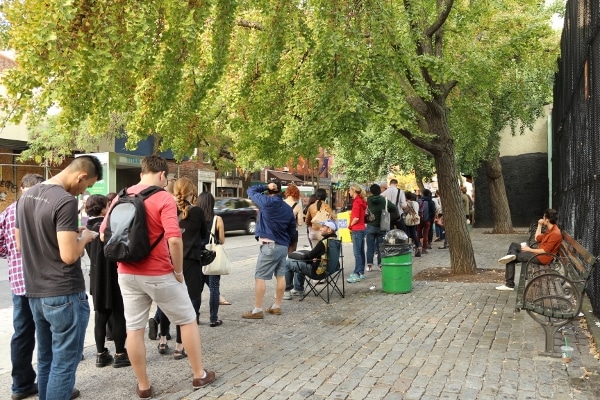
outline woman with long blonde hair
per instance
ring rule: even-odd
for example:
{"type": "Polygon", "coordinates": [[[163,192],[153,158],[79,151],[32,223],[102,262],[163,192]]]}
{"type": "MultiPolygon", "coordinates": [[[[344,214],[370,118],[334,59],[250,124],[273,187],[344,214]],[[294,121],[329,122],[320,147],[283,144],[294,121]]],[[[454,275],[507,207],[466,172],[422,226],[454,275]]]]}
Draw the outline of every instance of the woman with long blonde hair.
{"type": "MultiPolygon", "coordinates": [[[[208,236],[208,230],[203,211],[199,208],[192,205],[197,200],[197,189],[193,182],[187,177],[181,177],[174,182],[173,195],[176,201],[180,228],[182,232],[183,246],[183,273],[189,296],[193,303],[199,305],[201,293],[199,289],[203,283],[204,277],[200,260],[200,254],[204,247],[203,242],[208,236]]],[[[167,338],[170,322],[163,312],[160,323],[161,335],[158,347],[159,353],[164,354],[167,348],[167,338]]],[[[177,325],[177,334],[174,358],[179,359],[187,357],[180,338],[180,329],[177,325]]],[[[197,317],[199,312],[196,308],[197,317]]]]}
{"type": "Polygon", "coordinates": [[[353,274],[351,274],[351,278],[353,277],[356,279],[350,279],[349,282],[356,282],[361,275],[364,275],[364,271],[366,259],[365,250],[365,242],[366,232],[365,215],[367,207],[367,204],[365,200],[365,192],[358,184],[352,184],[349,189],[349,195],[353,198],[349,226],[351,233],[353,247],[353,251],[355,259],[355,266],[353,274]]]}

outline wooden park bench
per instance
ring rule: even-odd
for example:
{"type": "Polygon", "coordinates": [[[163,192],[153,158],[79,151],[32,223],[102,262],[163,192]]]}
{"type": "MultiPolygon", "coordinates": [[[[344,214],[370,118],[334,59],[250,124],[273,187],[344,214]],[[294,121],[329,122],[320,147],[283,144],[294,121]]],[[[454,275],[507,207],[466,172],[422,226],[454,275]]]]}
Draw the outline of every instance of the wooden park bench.
{"type": "Polygon", "coordinates": [[[581,309],[583,296],[587,281],[598,260],[566,232],[562,232],[563,239],[557,255],[547,254],[553,257],[553,261],[546,265],[539,265],[532,262],[535,256],[525,263],[521,264],[520,280],[517,291],[516,311],[526,310],[531,317],[542,326],[545,332],[545,351],[538,353],[545,356],[560,357],[562,352],[556,350],[554,341],[557,330],[578,316],[581,309]]]}

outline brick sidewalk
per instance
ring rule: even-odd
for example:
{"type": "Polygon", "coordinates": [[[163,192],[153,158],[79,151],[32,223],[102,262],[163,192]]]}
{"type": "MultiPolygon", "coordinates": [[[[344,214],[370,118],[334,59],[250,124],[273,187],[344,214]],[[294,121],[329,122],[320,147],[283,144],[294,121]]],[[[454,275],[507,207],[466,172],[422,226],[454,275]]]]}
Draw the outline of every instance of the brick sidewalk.
{"type": "MultiPolygon", "coordinates": [[[[220,307],[220,317],[225,324],[211,329],[204,318],[201,327],[205,367],[217,370],[217,380],[208,387],[197,391],[191,391],[191,373],[186,360],[176,361],[169,355],[161,356],[156,350],[157,341],[147,340],[149,374],[158,399],[193,399],[208,398],[231,399],[475,399],[594,399],[600,397],[599,363],[589,352],[589,339],[577,322],[567,325],[565,332],[569,342],[575,349],[572,362],[566,366],[560,360],[536,355],[544,346],[544,331],[524,312],[514,314],[515,294],[493,290],[496,283],[476,284],[415,281],[412,293],[395,295],[382,293],[380,272],[369,272],[364,282],[346,285],[346,299],[335,297],[329,305],[317,298],[309,297],[302,302],[295,300],[284,302],[281,316],[266,315],[264,320],[243,320],[240,316],[252,306],[254,261],[249,260],[237,264],[233,274],[223,278],[224,292],[233,305],[220,307]],[[593,375],[584,378],[586,371],[593,375]]],[[[131,369],[95,368],[95,346],[87,346],[77,374],[77,386],[81,391],[81,399],[135,399],[135,378],[131,369]]],[[[479,267],[499,267],[495,260],[505,252],[510,241],[522,241],[520,235],[486,235],[476,228],[472,236],[479,267]]],[[[449,266],[449,251],[434,249],[431,254],[413,261],[414,273],[430,266],[449,266]]],[[[2,374],[0,396],[7,399],[10,394],[10,374],[2,374]]],[[[353,268],[351,244],[344,244],[346,277],[353,268]]],[[[274,292],[272,283],[267,290],[265,306],[269,306],[274,292]]],[[[202,306],[203,318],[207,315],[206,304],[202,306]]]]}

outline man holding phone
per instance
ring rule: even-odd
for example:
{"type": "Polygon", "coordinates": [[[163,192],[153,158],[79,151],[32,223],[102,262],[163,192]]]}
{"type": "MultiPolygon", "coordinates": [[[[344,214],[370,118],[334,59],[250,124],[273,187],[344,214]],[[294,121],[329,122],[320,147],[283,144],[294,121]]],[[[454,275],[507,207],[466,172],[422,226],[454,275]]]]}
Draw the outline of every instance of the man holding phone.
{"type": "Polygon", "coordinates": [[[505,280],[505,284],[500,286],[496,287],[497,290],[506,291],[514,290],[515,266],[517,262],[526,262],[536,255],[532,262],[541,265],[545,265],[551,262],[553,258],[551,254],[557,254],[559,248],[562,240],[562,234],[557,224],[558,212],[553,209],[546,209],[542,218],[538,220],[535,236],[535,240],[539,243],[538,248],[531,248],[525,243],[511,243],[507,254],[497,261],[502,264],[506,264],[505,280]],[[542,231],[543,227],[547,228],[543,234],[542,231]]]}
{"type": "Polygon", "coordinates": [[[22,256],[26,292],[35,324],[38,352],[38,394],[40,400],[66,400],[72,398],[76,370],[82,355],[85,333],[89,320],[90,311],[80,259],[86,244],[94,239],[94,234],[88,229],[79,229],[77,196],[102,179],[102,166],[97,157],[86,155],[74,159],[65,169],[53,177],[31,188],[20,197],[17,206],[17,216],[15,233],[17,246],[22,256]]]}

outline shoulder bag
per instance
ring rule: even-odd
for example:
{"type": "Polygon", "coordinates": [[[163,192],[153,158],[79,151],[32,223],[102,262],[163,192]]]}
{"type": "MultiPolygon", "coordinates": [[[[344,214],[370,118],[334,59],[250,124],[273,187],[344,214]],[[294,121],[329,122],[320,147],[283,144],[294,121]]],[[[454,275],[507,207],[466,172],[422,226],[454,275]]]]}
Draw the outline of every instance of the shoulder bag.
{"type": "Polygon", "coordinates": [[[372,222],[376,219],[375,218],[374,214],[370,211],[368,207],[367,206],[365,213],[365,221],[368,222],[372,222]]]}
{"type": "Polygon", "coordinates": [[[388,205],[387,197],[385,200],[385,205],[381,212],[380,221],[380,229],[384,231],[388,231],[390,230],[391,222],[391,215],[387,208],[387,203],[388,205]]]}
{"type": "Polygon", "coordinates": [[[408,211],[405,215],[405,224],[408,226],[414,226],[419,224],[420,222],[420,218],[417,212],[414,211],[412,204],[409,203],[407,209],[408,207],[408,211]]]}
{"type": "Polygon", "coordinates": [[[332,218],[331,217],[329,213],[329,212],[322,208],[323,203],[320,203],[317,207],[317,213],[313,216],[311,220],[311,223],[313,226],[313,228],[316,224],[318,227],[319,223],[324,222],[332,218]]]}
{"type": "Polygon", "coordinates": [[[217,244],[215,238],[215,232],[217,220],[217,216],[215,216],[213,220],[210,236],[209,243],[205,246],[207,250],[214,251],[216,255],[214,261],[207,265],[202,265],[202,271],[204,275],[228,275],[231,271],[231,264],[229,259],[224,249],[222,244],[217,244]]]}

